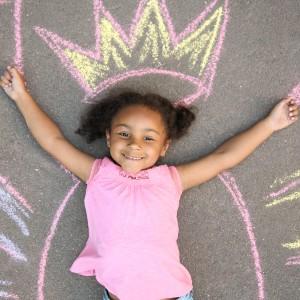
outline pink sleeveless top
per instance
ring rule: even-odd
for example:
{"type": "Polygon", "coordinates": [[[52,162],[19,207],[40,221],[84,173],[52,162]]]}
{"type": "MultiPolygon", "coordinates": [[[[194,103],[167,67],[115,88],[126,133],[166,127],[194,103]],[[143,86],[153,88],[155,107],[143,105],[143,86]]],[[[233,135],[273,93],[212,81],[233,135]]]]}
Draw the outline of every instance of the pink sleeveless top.
{"type": "Polygon", "coordinates": [[[133,176],[107,157],[96,159],[87,183],[85,202],[89,231],[89,236],[85,247],[71,267],[69,271],[86,276],[96,276],[97,281],[121,300],[157,300],[183,296],[193,289],[192,280],[186,268],[181,264],[177,242],[178,232],[177,212],[182,189],[179,175],[175,166],[160,165],[139,172],[133,176]]]}

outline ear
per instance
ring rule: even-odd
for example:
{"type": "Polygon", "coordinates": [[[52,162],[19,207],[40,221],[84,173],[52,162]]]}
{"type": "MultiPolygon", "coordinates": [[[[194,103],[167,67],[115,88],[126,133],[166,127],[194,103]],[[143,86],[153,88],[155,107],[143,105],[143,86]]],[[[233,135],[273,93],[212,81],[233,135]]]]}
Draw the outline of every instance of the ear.
{"type": "Polygon", "coordinates": [[[110,148],[110,133],[108,129],[106,129],[106,139],[107,147],[110,148]]]}
{"type": "Polygon", "coordinates": [[[164,157],[168,149],[171,142],[171,139],[168,139],[165,143],[165,144],[162,149],[160,155],[160,156],[164,157]]]}

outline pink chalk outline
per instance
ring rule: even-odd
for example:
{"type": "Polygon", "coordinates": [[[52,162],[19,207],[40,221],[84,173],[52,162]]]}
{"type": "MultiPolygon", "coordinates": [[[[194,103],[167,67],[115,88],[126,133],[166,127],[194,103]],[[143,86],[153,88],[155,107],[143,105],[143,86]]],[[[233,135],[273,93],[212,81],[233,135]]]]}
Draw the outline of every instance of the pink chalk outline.
{"type": "Polygon", "coordinates": [[[43,300],[44,298],[44,292],[45,276],[45,272],[47,263],[48,253],[51,246],[52,240],[55,235],[57,226],[59,222],[66,205],[77,188],[79,186],[80,182],[79,180],[76,180],[75,185],[71,187],[67,194],[63,200],[55,214],[54,218],[51,225],[48,235],[44,243],[44,247],[43,248],[39,266],[38,279],[38,298],[36,299],[43,300]]]}
{"type": "Polygon", "coordinates": [[[291,189],[296,187],[300,185],[300,179],[296,180],[290,183],[281,189],[279,191],[270,193],[268,197],[266,198],[274,198],[290,190],[291,189]]]}
{"type": "Polygon", "coordinates": [[[21,15],[22,7],[22,0],[15,0],[14,7],[14,24],[15,44],[15,51],[14,63],[17,68],[23,73],[23,59],[22,55],[23,51],[22,46],[22,38],[21,29],[22,13],[21,15]]]}
{"type": "Polygon", "coordinates": [[[300,105],[300,82],[298,85],[293,88],[293,89],[289,94],[289,96],[291,96],[295,99],[297,104],[298,104],[299,107],[300,105]]]}
{"type": "MultiPolygon", "coordinates": [[[[250,219],[250,215],[233,176],[228,171],[219,177],[232,196],[235,204],[237,205],[245,224],[251,246],[251,251],[254,262],[258,288],[258,299],[264,300],[264,282],[259,255],[257,248],[252,224],[250,219]]],[[[215,75],[217,62],[218,62],[223,42],[225,35],[225,31],[229,16],[228,4],[228,0],[225,0],[224,19],[218,41],[207,68],[206,69],[204,79],[201,85],[198,78],[192,79],[186,75],[179,73],[169,74],[169,75],[186,80],[197,86],[196,91],[184,99],[180,100],[188,104],[192,103],[198,97],[205,94],[205,101],[210,94],[212,87],[212,82],[215,75]]],[[[59,207],[55,215],[48,235],[46,239],[40,262],[38,281],[38,300],[44,300],[45,269],[46,269],[48,253],[50,249],[52,240],[63,212],[72,194],[74,193],[80,182],[78,180],[72,188],[71,188],[59,207]]],[[[165,0],[162,0],[161,5],[162,12],[166,18],[170,34],[174,45],[182,39],[196,27],[216,4],[217,0],[211,2],[211,3],[202,14],[191,23],[187,27],[182,33],[176,36],[172,22],[166,5],[165,0]]],[[[16,0],[14,12],[15,22],[15,32],[16,52],[14,62],[23,71],[22,45],[21,32],[21,14],[22,0],[16,0]]],[[[99,20],[99,11],[102,10],[102,13],[112,20],[124,39],[126,35],[118,24],[104,8],[101,1],[94,0],[95,34],[95,40],[96,42],[95,51],[88,51],[90,56],[96,58],[100,59],[100,52],[99,48],[100,34],[99,29],[97,25],[99,20]]],[[[87,94],[85,100],[93,96],[95,92],[90,89],[84,82],[79,73],[71,65],[59,51],[55,49],[55,51],[63,63],[71,73],[79,82],[87,94]]],[[[55,37],[62,45],[66,45],[72,49],[81,51],[86,54],[87,52],[71,42],[64,41],[56,35],[49,32],[48,33],[43,29],[36,27],[36,31],[40,34],[42,38],[48,41],[48,37],[55,37]]],[[[146,1],[141,1],[131,28],[131,33],[139,17],[143,6],[145,5],[146,1]]],[[[99,85],[98,92],[99,92],[118,82],[116,78],[112,78],[110,82],[105,82],[106,86],[99,85]]],[[[146,70],[136,70],[137,74],[153,74],[154,70],[144,69],[146,70]]],[[[127,78],[137,75],[131,72],[127,78]]],[[[56,45],[48,42],[50,48],[56,45]]],[[[168,70],[160,70],[167,72],[171,72],[168,70]]],[[[126,73],[122,75],[126,79],[126,73]]]]}
{"type": "Polygon", "coordinates": [[[19,192],[11,185],[6,177],[4,177],[0,176],[0,182],[11,195],[22,204],[22,206],[26,208],[32,213],[33,213],[33,210],[31,206],[25,198],[19,194],[19,192]]]}
{"type": "Polygon", "coordinates": [[[251,247],[251,252],[254,262],[258,288],[258,299],[263,300],[265,296],[264,293],[264,281],[259,254],[258,251],[254,231],[250,217],[250,215],[245,202],[241,193],[239,190],[234,177],[230,172],[224,172],[218,176],[225,186],[231,195],[235,204],[238,208],[244,222],[250,243],[251,247]]]}
{"type": "Polygon", "coordinates": [[[291,266],[294,265],[300,265],[300,254],[299,256],[295,256],[288,258],[288,260],[285,265],[291,266]]]}
{"type": "Polygon", "coordinates": [[[0,0],[0,5],[6,4],[10,4],[12,2],[9,0],[0,0]]]}
{"type": "MultiPolygon", "coordinates": [[[[168,75],[191,83],[195,88],[193,93],[178,101],[187,104],[191,103],[201,96],[205,96],[204,101],[211,94],[213,80],[215,76],[217,64],[219,60],[221,50],[229,17],[228,0],[224,0],[224,16],[220,31],[218,40],[201,80],[199,78],[191,76],[172,70],[167,70],[152,68],[143,68],[122,73],[111,77],[103,81],[94,89],[88,85],[80,73],[66,56],[63,51],[64,48],[69,48],[87,56],[95,60],[101,60],[100,39],[101,34],[99,25],[99,18],[100,14],[104,15],[112,24],[127,45],[132,49],[135,43],[134,36],[135,29],[142,15],[144,8],[148,1],[144,0],[140,1],[138,6],[132,23],[129,30],[128,36],[119,24],[105,8],[101,0],[94,0],[95,36],[95,46],[94,50],[87,50],[69,41],[63,39],[56,34],[40,27],[36,26],[35,31],[48,45],[53,50],[70,73],[75,78],[86,94],[82,102],[93,102],[93,100],[89,101],[93,97],[119,82],[129,78],[154,74],[168,75]]],[[[160,9],[163,16],[166,21],[166,25],[171,39],[171,43],[174,48],[188,35],[192,33],[215,7],[220,0],[215,0],[210,3],[202,13],[183,30],[180,34],[176,34],[165,0],[160,1],[160,9]]]]}

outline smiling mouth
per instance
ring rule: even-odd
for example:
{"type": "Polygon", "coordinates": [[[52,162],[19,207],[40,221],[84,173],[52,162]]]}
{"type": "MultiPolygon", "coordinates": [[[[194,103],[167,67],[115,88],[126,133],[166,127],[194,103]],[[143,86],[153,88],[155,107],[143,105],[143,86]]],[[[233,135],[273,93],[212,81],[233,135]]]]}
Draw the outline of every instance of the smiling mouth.
{"type": "Polygon", "coordinates": [[[122,153],[123,156],[127,159],[137,161],[143,159],[143,157],[135,157],[126,155],[122,153]]]}

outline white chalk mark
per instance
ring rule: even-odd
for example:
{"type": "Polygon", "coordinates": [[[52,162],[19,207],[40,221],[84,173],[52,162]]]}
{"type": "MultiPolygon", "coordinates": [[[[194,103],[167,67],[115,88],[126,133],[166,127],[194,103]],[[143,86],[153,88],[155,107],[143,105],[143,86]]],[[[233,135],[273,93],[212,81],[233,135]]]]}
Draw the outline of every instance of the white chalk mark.
{"type": "Polygon", "coordinates": [[[3,196],[8,198],[27,218],[31,218],[30,217],[29,215],[25,210],[16,200],[11,194],[4,189],[2,188],[0,188],[0,199],[3,196]]]}
{"type": "Polygon", "coordinates": [[[3,285],[8,286],[12,285],[12,282],[11,281],[1,280],[0,281],[0,285],[3,285]]]}
{"type": "Polygon", "coordinates": [[[0,296],[1,298],[10,299],[19,300],[19,297],[17,295],[8,293],[4,291],[0,291],[0,296]]]}
{"type": "Polygon", "coordinates": [[[4,250],[6,253],[14,259],[18,261],[27,262],[27,259],[25,255],[21,252],[20,248],[16,245],[9,239],[4,235],[2,234],[0,234],[0,249],[4,250]]]}
{"type": "Polygon", "coordinates": [[[27,226],[25,222],[17,215],[20,211],[25,217],[30,218],[28,214],[15,200],[10,194],[5,191],[0,187],[0,209],[6,213],[10,219],[12,219],[19,227],[24,235],[29,236],[29,231],[27,226]]]}

